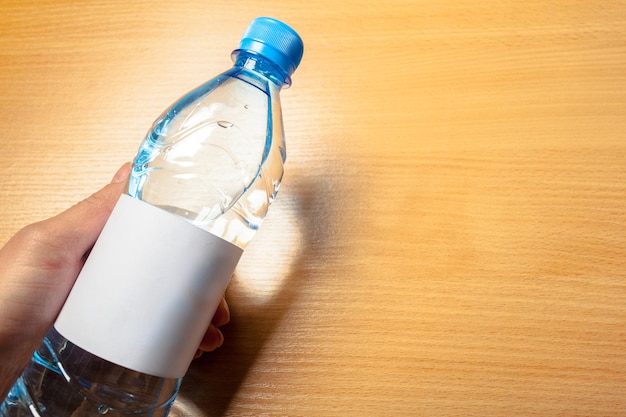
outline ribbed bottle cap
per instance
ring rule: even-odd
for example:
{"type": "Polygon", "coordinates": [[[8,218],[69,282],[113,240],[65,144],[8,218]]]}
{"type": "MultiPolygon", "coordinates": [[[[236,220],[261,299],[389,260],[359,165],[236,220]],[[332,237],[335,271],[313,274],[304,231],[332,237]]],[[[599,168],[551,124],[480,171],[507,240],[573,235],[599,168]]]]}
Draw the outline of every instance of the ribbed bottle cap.
{"type": "Polygon", "coordinates": [[[253,20],[245,32],[240,43],[240,50],[244,50],[251,51],[260,55],[271,61],[280,67],[290,77],[299,65],[303,54],[303,43],[301,38],[292,28],[281,22],[275,19],[267,17],[260,17],[253,20]]]}

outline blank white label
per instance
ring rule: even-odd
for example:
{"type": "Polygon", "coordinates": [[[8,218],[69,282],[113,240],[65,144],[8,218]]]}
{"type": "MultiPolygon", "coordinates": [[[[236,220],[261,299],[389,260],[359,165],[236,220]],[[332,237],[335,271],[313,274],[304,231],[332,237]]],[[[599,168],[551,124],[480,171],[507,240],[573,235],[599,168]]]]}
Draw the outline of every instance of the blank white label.
{"type": "Polygon", "coordinates": [[[122,195],[89,256],[54,326],[61,335],[83,349],[106,360],[133,370],[160,377],[177,378],[184,375],[225,291],[242,252],[240,248],[197,227],[175,215],[126,195],[122,195]]]}

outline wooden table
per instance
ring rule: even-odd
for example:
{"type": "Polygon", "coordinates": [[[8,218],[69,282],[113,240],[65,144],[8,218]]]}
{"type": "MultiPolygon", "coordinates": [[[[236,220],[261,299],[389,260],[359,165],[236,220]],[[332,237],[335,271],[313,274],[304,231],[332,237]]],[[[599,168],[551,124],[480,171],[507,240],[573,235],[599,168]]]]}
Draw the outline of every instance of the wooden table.
{"type": "Polygon", "coordinates": [[[232,65],[228,57],[251,18],[269,14],[291,24],[305,40],[305,55],[291,88],[282,93],[289,156],[283,188],[261,232],[246,252],[227,294],[233,315],[223,347],[193,363],[172,416],[260,415],[319,416],[626,416],[626,1],[320,1],[218,1],[136,2],[6,1],[0,2],[0,243],[24,225],[56,214],[106,184],[119,165],[132,158],[150,123],[178,96],[232,65]]]}

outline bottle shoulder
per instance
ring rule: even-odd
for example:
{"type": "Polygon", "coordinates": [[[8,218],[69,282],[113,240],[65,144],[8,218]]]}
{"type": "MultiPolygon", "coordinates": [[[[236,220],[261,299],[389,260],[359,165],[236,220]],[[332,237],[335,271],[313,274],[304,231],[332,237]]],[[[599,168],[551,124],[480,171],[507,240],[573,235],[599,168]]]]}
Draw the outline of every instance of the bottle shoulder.
{"type": "Polygon", "coordinates": [[[129,195],[173,212],[206,229],[237,205],[255,205],[254,221],[247,208],[238,214],[247,228],[255,228],[258,222],[260,207],[269,205],[282,175],[282,163],[284,159],[284,141],[278,87],[266,79],[245,68],[234,67],[194,90],[175,103],[158,118],[142,144],[135,159],[128,189],[129,195]],[[269,164],[275,167],[268,171],[264,166],[269,164]],[[251,192],[255,190],[253,199],[248,198],[251,192]]]}

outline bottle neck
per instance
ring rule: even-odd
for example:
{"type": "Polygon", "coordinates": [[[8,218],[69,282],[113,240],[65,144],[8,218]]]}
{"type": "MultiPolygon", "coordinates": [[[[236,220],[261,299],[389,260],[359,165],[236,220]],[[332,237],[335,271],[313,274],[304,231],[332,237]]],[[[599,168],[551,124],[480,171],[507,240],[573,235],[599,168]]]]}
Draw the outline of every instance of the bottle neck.
{"type": "Polygon", "coordinates": [[[232,52],[232,57],[235,67],[243,68],[247,70],[252,71],[264,77],[276,85],[279,89],[284,88],[288,88],[291,84],[291,79],[289,75],[278,66],[271,61],[253,52],[244,50],[236,50],[232,52]]]}

